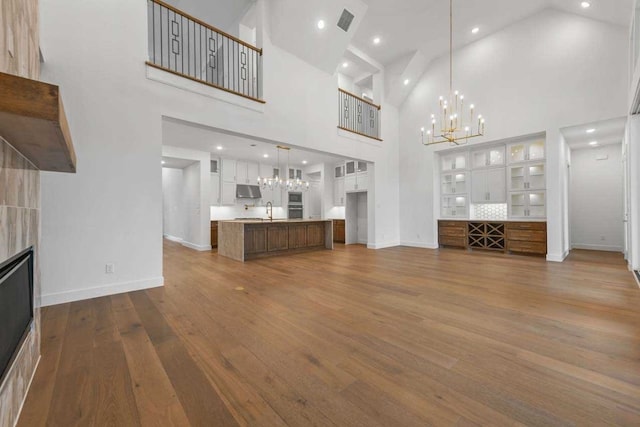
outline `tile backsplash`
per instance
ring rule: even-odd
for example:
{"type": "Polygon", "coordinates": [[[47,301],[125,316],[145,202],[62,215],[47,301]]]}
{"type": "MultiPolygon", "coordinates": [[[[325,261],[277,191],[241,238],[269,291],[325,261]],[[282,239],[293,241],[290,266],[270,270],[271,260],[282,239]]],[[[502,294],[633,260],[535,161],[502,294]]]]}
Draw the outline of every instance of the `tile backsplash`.
{"type": "Polygon", "coordinates": [[[507,204],[471,204],[471,214],[470,216],[472,220],[508,220],[508,211],[507,204]]]}

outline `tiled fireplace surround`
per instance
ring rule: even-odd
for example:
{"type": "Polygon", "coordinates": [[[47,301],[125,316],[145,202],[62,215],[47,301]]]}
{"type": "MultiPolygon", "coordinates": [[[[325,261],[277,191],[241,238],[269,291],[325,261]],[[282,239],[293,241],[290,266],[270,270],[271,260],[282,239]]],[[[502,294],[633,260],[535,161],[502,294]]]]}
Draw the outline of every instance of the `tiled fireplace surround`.
{"type": "MultiPolygon", "coordinates": [[[[14,362],[0,388],[0,427],[13,426],[17,419],[40,356],[40,276],[39,269],[40,183],[39,171],[7,142],[0,138],[0,263],[29,247],[34,245],[34,294],[35,300],[34,327],[27,336],[14,362]]],[[[38,0],[0,0],[0,31],[4,32],[4,37],[0,33],[0,71],[20,76],[39,80],[40,70],[38,8],[38,0]],[[13,37],[6,37],[9,32],[13,37]]]]}
{"type": "Polygon", "coordinates": [[[0,137],[0,263],[32,245],[35,250],[34,281],[35,313],[33,326],[0,388],[0,426],[13,426],[18,416],[40,356],[40,316],[39,303],[40,293],[39,254],[38,250],[40,205],[39,171],[11,146],[0,137]]]}

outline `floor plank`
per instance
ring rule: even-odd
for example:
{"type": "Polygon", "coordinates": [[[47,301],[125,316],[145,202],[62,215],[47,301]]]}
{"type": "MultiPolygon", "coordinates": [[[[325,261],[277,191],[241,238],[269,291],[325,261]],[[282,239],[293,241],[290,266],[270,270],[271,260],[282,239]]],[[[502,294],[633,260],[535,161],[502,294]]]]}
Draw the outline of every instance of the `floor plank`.
{"type": "Polygon", "coordinates": [[[564,263],[547,263],[543,259],[490,253],[398,247],[374,251],[363,247],[339,245],[333,250],[239,263],[211,253],[195,252],[173,242],[164,242],[164,287],[43,309],[42,360],[23,411],[20,425],[193,425],[240,426],[513,425],[640,425],[640,291],[620,254],[574,251],[564,263]]]}

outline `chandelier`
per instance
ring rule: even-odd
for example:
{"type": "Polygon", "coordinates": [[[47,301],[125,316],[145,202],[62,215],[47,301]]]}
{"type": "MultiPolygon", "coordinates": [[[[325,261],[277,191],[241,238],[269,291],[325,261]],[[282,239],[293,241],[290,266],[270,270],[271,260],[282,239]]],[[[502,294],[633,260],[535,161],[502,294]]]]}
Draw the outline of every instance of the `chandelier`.
{"type": "Polygon", "coordinates": [[[450,64],[449,94],[447,98],[443,96],[439,96],[439,113],[431,115],[431,124],[430,129],[421,128],[422,143],[425,145],[431,145],[450,142],[453,145],[467,144],[468,139],[484,135],[485,123],[485,119],[480,115],[475,116],[475,107],[472,103],[465,111],[465,97],[457,90],[453,91],[453,0],[450,0],[450,42],[449,46],[450,52],[450,64]]]}
{"type": "Polygon", "coordinates": [[[302,190],[306,191],[310,188],[310,183],[294,176],[294,178],[288,178],[284,180],[280,177],[282,171],[280,163],[280,150],[284,150],[287,151],[287,161],[286,176],[288,176],[289,170],[290,153],[291,148],[285,146],[277,145],[277,168],[278,174],[271,177],[258,177],[257,180],[259,186],[263,189],[269,189],[271,190],[279,188],[283,188],[289,191],[293,190],[295,191],[302,190]]]}

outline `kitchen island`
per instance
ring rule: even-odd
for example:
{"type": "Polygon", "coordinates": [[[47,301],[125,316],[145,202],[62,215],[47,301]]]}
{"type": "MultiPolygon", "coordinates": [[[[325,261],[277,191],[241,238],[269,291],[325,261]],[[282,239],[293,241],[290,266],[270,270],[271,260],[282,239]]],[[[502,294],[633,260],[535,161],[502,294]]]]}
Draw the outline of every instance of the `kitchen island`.
{"type": "Polygon", "coordinates": [[[252,259],[271,256],[279,256],[315,250],[333,250],[333,225],[331,220],[312,220],[239,220],[219,221],[218,230],[218,254],[227,257],[243,262],[252,259]]]}

